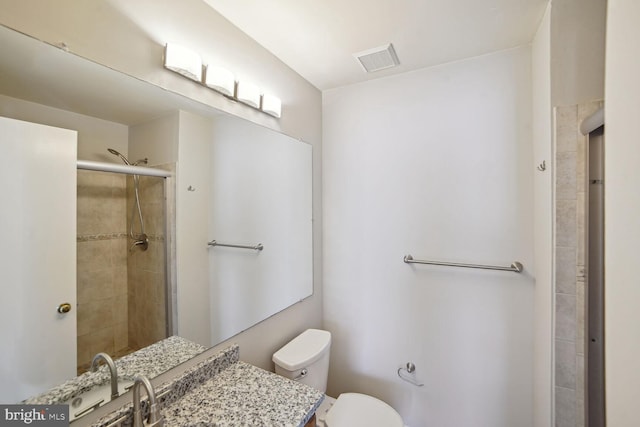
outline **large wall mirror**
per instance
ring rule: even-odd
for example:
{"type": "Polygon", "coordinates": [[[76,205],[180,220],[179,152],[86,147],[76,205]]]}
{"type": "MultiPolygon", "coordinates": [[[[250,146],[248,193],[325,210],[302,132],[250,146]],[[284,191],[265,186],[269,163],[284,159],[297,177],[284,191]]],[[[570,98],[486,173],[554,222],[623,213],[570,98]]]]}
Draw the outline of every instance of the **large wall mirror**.
{"type": "MultiPolygon", "coordinates": [[[[35,352],[18,339],[10,357],[6,353],[0,361],[2,403],[16,403],[85,372],[96,352],[107,352],[117,359],[179,336],[190,352],[173,360],[177,363],[248,328],[313,293],[312,215],[312,147],[302,141],[230,115],[86,60],[12,30],[0,26],[0,44],[4,47],[0,62],[0,116],[29,123],[73,130],[77,135],[77,159],[105,163],[130,164],[168,171],[169,178],[121,175],[108,172],[78,171],[74,179],[76,234],[73,238],[76,259],[74,296],[68,298],[74,315],[74,342],[64,349],[74,365],[59,378],[49,378],[45,369],[17,375],[14,366],[23,351],[35,352]]],[[[11,342],[16,332],[25,329],[14,320],[1,326],[3,342],[11,342]]],[[[19,255],[2,241],[0,251],[4,267],[19,255]]],[[[18,288],[32,287],[32,297],[39,298],[38,283],[17,283],[18,288]]],[[[51,241],[49,251],[69,251],[51,241]]],[[[47,333],[41,322],[32,326],[42,335],[47,333]]],[[[52,323],[64,318],[58,313],[47,317],[52,323]]],[[[28,261],[35,270],[43,263],[36,259],[28,261]]],[[[3,223],[3,233],[15,225],[3,223]]],[[[44,304],[55,308],[61,300],[44,304]]],[[[53,216],[47,226],[57,227],[53,216]]],[[[2,176],[7,184],[14,176],[2,176]]]]}

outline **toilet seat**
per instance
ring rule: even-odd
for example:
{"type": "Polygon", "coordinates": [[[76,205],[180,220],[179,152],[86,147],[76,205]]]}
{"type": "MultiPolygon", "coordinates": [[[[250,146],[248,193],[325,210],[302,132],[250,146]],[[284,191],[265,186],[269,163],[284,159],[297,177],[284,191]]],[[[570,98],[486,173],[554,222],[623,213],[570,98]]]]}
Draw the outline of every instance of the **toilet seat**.
{"type": "Polygon", "coordinates": [[[401,417],[391,406],[380,400],[368,395],[357,393],[342,393],[338,398],[331,408],[327,413],[325,422],[327,427],[403,427],[403,422],[401,417]]]}

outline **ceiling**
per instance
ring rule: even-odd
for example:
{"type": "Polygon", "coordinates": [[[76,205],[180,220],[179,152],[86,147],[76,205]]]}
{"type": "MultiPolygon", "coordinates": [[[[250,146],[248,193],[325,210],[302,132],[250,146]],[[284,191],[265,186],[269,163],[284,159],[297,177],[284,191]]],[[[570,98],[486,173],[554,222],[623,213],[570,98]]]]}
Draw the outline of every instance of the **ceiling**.
{"type": "Polygon", "coordinates": [[[530,43],[544,13],[547,0],[272,0],[203,0],[319,89],[324,90],[485,54],[530,43]],[[400,66],[366,74],[352,54],[387,44],[392,42],[400,61],[400,66]]]}

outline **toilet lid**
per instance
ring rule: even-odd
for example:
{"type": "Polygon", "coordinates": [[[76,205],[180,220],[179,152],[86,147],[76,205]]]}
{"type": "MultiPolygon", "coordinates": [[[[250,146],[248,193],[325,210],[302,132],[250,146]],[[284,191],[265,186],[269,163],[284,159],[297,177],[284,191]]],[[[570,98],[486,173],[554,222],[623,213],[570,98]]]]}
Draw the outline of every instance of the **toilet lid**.
{"type": "Polygon", "coordinates": [[[403,422],[399,414],[390,406],[384,402],[371,396],[357,393],[343,393],[338,398],[335,403],[327,413],[325,422],[327,427],[403,427],[403,422]]]}

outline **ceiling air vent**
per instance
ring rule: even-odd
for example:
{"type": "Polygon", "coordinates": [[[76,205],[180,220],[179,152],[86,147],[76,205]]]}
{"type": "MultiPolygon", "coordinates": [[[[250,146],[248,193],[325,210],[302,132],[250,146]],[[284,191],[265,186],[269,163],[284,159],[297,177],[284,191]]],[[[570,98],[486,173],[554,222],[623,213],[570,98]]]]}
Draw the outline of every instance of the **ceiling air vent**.
{"type": "Polygon", "coordinates": [[[393,67],[399,65],[399,61],[392,44],[390,43],[382,46],[357,53],[353,54],[363,68],[365,72],[373,72],[393,67]]]}

